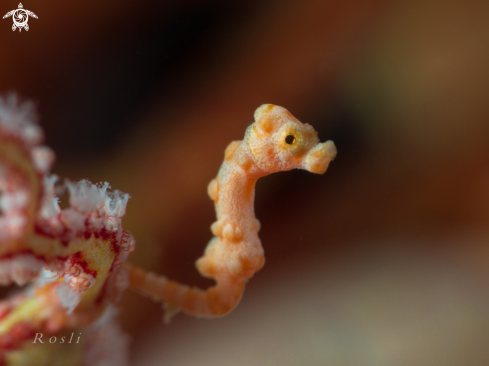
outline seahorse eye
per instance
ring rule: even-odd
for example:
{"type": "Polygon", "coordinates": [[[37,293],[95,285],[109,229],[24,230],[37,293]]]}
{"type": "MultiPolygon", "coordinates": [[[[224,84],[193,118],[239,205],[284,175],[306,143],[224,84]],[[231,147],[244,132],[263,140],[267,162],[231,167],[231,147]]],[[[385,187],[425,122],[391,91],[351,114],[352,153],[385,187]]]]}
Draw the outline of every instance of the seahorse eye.
{"type": "Polygon", "coordinates": [[[294,135],[287,135],[285,138],[285,142],[290,145],[294,144],[296,141],[296,139],[294,135]]]}

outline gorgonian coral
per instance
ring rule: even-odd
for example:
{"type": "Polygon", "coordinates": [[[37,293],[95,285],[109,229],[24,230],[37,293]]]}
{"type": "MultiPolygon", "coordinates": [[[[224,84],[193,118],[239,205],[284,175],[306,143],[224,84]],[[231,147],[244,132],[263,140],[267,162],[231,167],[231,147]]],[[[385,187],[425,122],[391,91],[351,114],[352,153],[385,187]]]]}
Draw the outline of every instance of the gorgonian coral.
{"type": "Polygon", "coordinates": [[[1,303],[0,326],[0,351],[7,360],[11,351],[22,346],[34,333],[53,334],[87,325],[100,316],[110,303],[114,302],[128,285],[127,276],[121,265],[136,245],[130,233],[122,229],[121,223],[129,196],[118,191],[109,192],[109,183],[95,185],[85,180],[75,183],[68,181],[57,185],[58,178],[48,173],[54,161],[54,153],[48,148],[41,145],[43,138],[42,131],[36,123],[33,108],[30,103],[20,103],[14,94],[0,100],[0,283],[5,285],[13,282],[22,285],[34,279],[36,283],[21,294],[1,303]],[[68,188],[70,208],[60,210],[56,193],[68,188]]]}

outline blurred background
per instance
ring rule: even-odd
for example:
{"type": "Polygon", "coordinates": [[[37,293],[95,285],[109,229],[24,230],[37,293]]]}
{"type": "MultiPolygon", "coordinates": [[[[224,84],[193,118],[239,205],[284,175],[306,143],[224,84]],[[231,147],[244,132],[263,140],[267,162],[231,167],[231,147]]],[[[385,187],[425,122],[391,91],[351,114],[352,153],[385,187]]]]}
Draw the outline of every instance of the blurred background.
{"type": "MultiPolygon", "coordinates": [[[[25,1],[24,8],[33,11],[39,19],[29,18],[29,32],[12,32],[12,18],[0,20],[0,93],[11,91],[36,102],[47,143],[58,154],[53,173],[75,180],[105,181],[132,196],[123,224],[137,239],[137,248],[130,258],[133,263],[192,285],[209,286],[211,282],[200,277],[193,265],[211,237],[209,226],[215,220],[214,208],[206,193],[207,184],[216,174],[229,141],[241,139],[255,109],[264,102],[282,105],[303,122],[314,125],[322,141],[333,139],[339,154],[325,175],[319,177],[303,171],[280,173],[258,181],[255,212],[262,224],[261,237],[266,255],[266,266],[251,279],[239,308],[225,318],[209,321],[178,315],[165,327],[160,306],[127,290],[121,303],[121,323],[133,338],[132,363],[139,366],[167,365],[376,365],[489,365],[489,24],[489,2],[481,0],[407,1],[360,0],[116,1],[25,1]]],[[[1,1],[1,15],[18,7],[16,2],[1,1]]]]}

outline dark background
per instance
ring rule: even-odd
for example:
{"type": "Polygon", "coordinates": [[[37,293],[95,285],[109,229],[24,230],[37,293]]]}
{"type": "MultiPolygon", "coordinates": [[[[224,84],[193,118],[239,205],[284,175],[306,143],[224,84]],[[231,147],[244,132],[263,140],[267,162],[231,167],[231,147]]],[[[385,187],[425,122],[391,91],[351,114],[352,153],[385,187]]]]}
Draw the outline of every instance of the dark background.
{"type": "MultiPolygon", "coordinates": [[[[39,19],[29,18],[30,31],[12,32],[12,18],[0,20],[0,93],[15,92],[37,104],[47,143],[58,154],[53,173],[75,180],[105,181],[132,196],[122,225],[136,236],[137,250],[129,259],[134,263],[193,285],[208,286],[193,266],[211,236],[209,226],[214,220],[214,209],[205,189],[218,170],[227,142],[241,138],[257,107],[265,102],[284,106],[302,121],[314,125],[322,141],[333,139],[339,154],[324,177],[300,171],[277,174],[258,182],[255,211],[262,224],[261,236],[267,257],[265,268],[252,279],[238,308],[226,318],[209,321],[177,316],[169,327],[162,324],[160,306],[128,291],[121,304],[121,322],[133,338],[134,365],[398,365],[487,365],[489,361],[489,246],[489,2],[469,0],[422,1],[340,0],[156,1],[25,1],[23,7],[34,12],[39,19]]],[[[1,15],[18,7],[16,2],[0,0],[1,15]]]]}

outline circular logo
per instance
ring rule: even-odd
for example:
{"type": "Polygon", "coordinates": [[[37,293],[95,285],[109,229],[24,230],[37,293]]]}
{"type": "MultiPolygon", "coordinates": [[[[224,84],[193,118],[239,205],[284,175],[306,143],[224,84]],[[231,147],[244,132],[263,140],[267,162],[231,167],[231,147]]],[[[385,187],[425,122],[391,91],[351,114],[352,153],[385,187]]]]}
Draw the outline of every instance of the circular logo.
{"type": "Polygon", "coordinates": [[[18,9],[14,11],[13,16],[13,21],[16,27],[21,28],[25,26],[27,24],[28,20],[28,13],[23,9],[18,9]]]}

